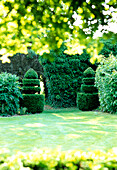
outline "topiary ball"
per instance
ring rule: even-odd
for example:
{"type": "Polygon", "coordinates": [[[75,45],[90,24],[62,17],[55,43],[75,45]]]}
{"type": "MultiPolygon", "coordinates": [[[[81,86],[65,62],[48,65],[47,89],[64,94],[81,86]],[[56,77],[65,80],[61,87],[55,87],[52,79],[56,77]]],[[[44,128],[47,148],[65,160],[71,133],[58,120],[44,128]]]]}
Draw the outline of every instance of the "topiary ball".
{"type": "Polygon", "coordinates": [[[84,73],[84,77],[94,77],[95,75],[95,71],[90,67],[89,67],[84,71],[83,75],[84,73]]]}
{"type": "Polygon", "coordinates": [[[33,69],[31,68],[25,73],[24,78],[31,79],[38,79],[38,75],[36,71],[33,69]]]}

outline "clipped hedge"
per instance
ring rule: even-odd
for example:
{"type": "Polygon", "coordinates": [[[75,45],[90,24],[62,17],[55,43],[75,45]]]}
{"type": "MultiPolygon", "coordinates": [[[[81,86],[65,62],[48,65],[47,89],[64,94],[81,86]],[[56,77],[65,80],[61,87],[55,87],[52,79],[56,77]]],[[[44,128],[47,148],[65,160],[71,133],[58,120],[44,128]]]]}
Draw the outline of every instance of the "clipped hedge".
{"type": "MultiPolygon", "coordinates": [[[[92,93],[97,92],[97,88],[95,87],[93,86],[95,85],[91,85],[90,83],[90,86],[87,82],[87,84],[82,84],[81,87],[81,91],[87,93],[92,93]]],[[[93,81],[92,83],[94,83],[93,81]]]]}
{"type": "Polygon", "coordinates": [[[94,94],[88,93],[83,93],[79,92],[81,93],[77,93],[77,99],[76,103],[77,101],[77,106],[80,110],[84,111],[96,109],[99,105],[99,101],[98,103],[99,99],[97,93],[92,93],[94,94]]]}
{"type": "Polygon", "coordinates": [[[117,58],[113,56],[108,57],[110,58],[105,59],[104,58],[98,67],[96,71],[96,85],[98,89],[100,105],[101,106],[101,110],[105,112],[113,113],[117,113],[117,58]]]}
{"type": "Polygon", "coordinates": [[[94,85],[95,77],[94,79],[95,73],[95,71],[90,67],[88,68],[84,71],[84,76],[83,81],[82,79],[83,84],[81,84],[81,87],[80,92],[77,93],[77,98],[76,100],[77,106],[80,110],[85,111],[85,110],[89,111],[95,109],[99,106],[99,101],[97,92],[97,88],[94,85]]]}
{"type": "Polygon", "coordinates": [[[36,94],[23,94],[23,99],[21,103],[22,108],[23,107],[26,107],[28,112],[35,113],[39,113],[43,112],[44,106],[44,95],[36,94]]]}
{"type": "Polygon", "coordinates": [[[33,94],[37,92],[41,93],[40,92],[40,89],[41,91],[40,87],[26,86],[23,87],[23,92],[26,94],[33,93],[33,94]]]}
{"type": "Polygon", "coordinates": [[[82,82],[85,84],[90,85],[92,85],[94,83],[95,79],[94,77],[89,77],[91,78],[83,78],[82,82]]]}
{"type": "Polygon", "coordinates": [[[53,51],[51,51],[49,55],[50,55],[51,59],[53,55],[54,59],[54,61],[53,62],[49,62],[48,60],[43,58],[41,61],[42,64],[44,69],[44,73],[46,78],[46,83],[48,91],[46,102],[53,106],[54,107],[69,107],[76,106],[76,102],[77,90],[78,92],[82,81],[83,75],[84,70],[90,66],[91,66],[90,60],[90,56],[86,53],[86,50],[82,55],[78,55],[70,56],[64,53],[65,48],[64,46],[60,49],[60,53],[57,53],[53,51]]]}
{"type": "Polygon", "coordinates": [[[25,86],[29,86],[30,85],[31,86],[38,85],[39,87],[40,83],[39,79],[23,79],[23,85],[25,86]]]}
{"type": "Polygon", "coordinates": [[[36,149],[32,152],[28,153],[24,153],[18,152],[17,154],[13,155],[10,156],[6,150],[1,150],[0,153],[0,169],[3,170],[51,170],[116,170],[117,168],[117,148],[113,148],[107,152],[103,152],[98,150],[94,151],[86,152],[78,150],[68,151],[53,150],[47,149],[36,149]]]}

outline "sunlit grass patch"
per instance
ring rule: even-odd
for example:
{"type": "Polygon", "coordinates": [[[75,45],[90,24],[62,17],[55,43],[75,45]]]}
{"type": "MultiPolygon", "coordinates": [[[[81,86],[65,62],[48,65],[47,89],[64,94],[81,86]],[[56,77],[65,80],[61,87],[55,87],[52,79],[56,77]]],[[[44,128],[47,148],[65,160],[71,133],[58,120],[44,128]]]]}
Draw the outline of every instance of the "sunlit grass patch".
{"type": "Polygon", "coordinates": [[[7,117],[0,117],[0,144],[1,142],[0,148],[9,148],[12,152],[16,152],[18,150],[24,151],[26,152],[31,151],[35,148],[43,148],[47,147],[53,149],[60,146],[62,150],[67,150],[80,149],[85,151],[99,149],[103,150],[107,150],[113,147],[117,147],[116,140],[117,142],[117,115],[113,115],[99,112],[81,112],[75,108],[69,109],[61,109],[45,110],[42,114],[37,114],[21,116],[7,117]]]}

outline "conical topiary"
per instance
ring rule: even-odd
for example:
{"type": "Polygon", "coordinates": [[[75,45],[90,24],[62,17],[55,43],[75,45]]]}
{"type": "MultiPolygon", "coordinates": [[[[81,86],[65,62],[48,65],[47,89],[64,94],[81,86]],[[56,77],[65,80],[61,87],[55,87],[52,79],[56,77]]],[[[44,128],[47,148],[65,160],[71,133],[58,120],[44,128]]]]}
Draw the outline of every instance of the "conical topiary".
{"type": "Polygon", "coordinates": [[[84,77],[82,81],[84,83],[81,86],[81,92],[78,92],[77,95],[77,102],[76,100],[77,106],[79,109],[84,111],[87,110],[89,110],[87,111],[95,109],[99,106],[99,102],[97,90],[95,86],[94,85],[95,78],[95,74],[94,70],[91,67],[87,68],[84,72],[84,77]]]}
{"type": "Polygon", "coordinates": [[[38,79],[38,75],[36,71],[33,69],[31,68],[25,73],[24,78],[29,79],[38,79]]]}
{"type": "Polygon", "coordinates": [[[26,107],[28,111],[28,112],[35,113],[39,113],[43,111],[44,107],[44,96],[39,94],[40,92],[40,81],[39,81],[37,72],[33,69],[29,69],[25,74],[24,76],[23,83],[23,100],[21,102],[22,107],[26,107]]]}

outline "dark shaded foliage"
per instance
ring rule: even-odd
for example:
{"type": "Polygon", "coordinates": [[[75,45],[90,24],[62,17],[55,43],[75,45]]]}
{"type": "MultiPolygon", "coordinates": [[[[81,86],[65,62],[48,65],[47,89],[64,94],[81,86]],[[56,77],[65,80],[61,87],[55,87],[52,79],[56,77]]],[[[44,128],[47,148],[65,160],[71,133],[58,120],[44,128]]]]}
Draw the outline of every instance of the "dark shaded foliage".
{"type": "Polygon", "coordinates": [[[51,62],[47,59],[42,59],[41,61],[44,68],[44,74],[45,74],[48,91],[47,97],[46,98],[46,102],[55,107],[67,107],[76,106],[76,95],[78,90],[79,92],[79,88],[82,82],[83,74],[84,70],[90,66],[96,67],[95,65],[93,66],[90,62],[90,56],[86,53],[85,49],[82,55],[75,55],[70,56],[64,53],[65,48],[64,45],[63,45],[58,54],[54,51],[51,51],[50,56],[50,58],[54,57],[54,61],[52,62],[51,62]]]}

